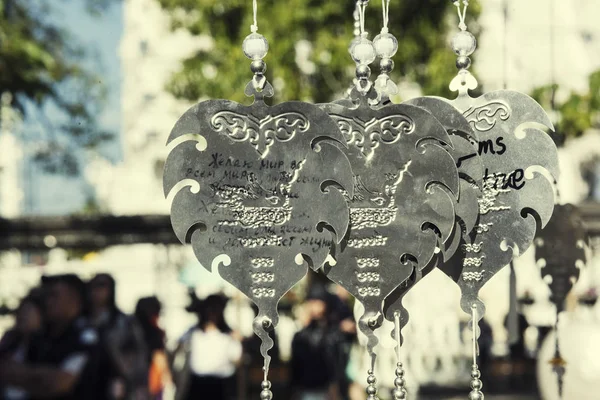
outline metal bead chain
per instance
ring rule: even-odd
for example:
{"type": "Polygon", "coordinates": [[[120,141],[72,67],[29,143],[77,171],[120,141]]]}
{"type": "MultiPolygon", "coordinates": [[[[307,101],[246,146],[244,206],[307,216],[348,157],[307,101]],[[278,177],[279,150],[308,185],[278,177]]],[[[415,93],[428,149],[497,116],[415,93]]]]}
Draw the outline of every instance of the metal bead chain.
{"type": "Polygon", "coordinates": [[[264,380],[261,384],[262,392],[261,390],[260,396],[260,400],[272,400],[273,398],[273,394],[271,390],[271,385],[270,381],[266,380],[264,380]]]}
{"type": "Polygon", "coordinates": [[[407,391],[405,388],[404,371],[402,363],[398,361],[397,366],[395,373],[396,377],[394,383],[395,388],[393,391],[393,400],[405,400],[407,397],[407,391]]]}
{"type": "Polygon", "coordinates": [[[366,390],[367,396],[368,394],[367,400],[380,400],[377,396],[377,391],[376,384],[377,380],[373,372],[373,370],[369,370],[368,373],[369,374],[367,380],[368,385],[366,389],[366,390]]]}
{"type": "Polygon", "coordinates": [[[471,376],[472,378],[470,384],[472,390],[469,394],[469,400],[484,400],[484,395],[481,390],[483,386],[482,382],[480,379],[481,375],[477,365],[473,363],[472,367],[471,376]]]}

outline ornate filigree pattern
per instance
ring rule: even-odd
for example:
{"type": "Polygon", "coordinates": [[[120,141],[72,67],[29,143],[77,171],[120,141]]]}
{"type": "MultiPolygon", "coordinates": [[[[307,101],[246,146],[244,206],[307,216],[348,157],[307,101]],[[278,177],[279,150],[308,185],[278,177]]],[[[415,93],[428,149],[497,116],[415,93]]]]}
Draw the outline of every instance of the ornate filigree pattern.
{"type": "Polygon", "coordinates": [[[376,272],[356,272],[357,279],[360,283],[371,282],[376,282],[380,280],[380,274],[376,272]]]}
{"type": "Polygon", "coordinates": [[[413,132],[415,128],[414,122],[408,117],[403,115],[394,115],[385,117],[380,119],[372,118],[368,121],[364,121],[358,118],[349,118],[342,115],[330,114],[333,119],[337,122],[339,127],[345,138],[348,145],[355,146],[360,149],[365,158],[370,159],[373,155],[376,148],[382,143],[394,143],[399,140],[402,135],[409,134],[413,132]]]}
{"type": "Polygon", "coordinates": [[[255,283],[264,283],[273,282],[274,280],[274,274],[269,272],[254,272],[256,273],[251,273],[251,278],[254,284],[255,283]]]}
{"type": "Polygon", "coordinates": [[[274,298],[276,293],[275,289],[271,288],[261,287],[256,287],[251,289],[252,295],[253,297],[258,298],[266,297],[269,298],[274,298]]]}
{"type": "Polygon", "coordinates": [[[481,270],[480,272],[463,272],[462,275],[462,279],[467,282],[476,281],[482,281],[485,270],[481,270]]]}
{"type": "Polygon", "coordinates": [[[475,267],[480,267],[483,263],[484,256],[480,257],[468,257],[464,258],[463,265],[463,266],[470,267],[468,266],[475,267]]]}
{"type": "Polygon", "coordinates": [[[220,111],[213,116],[211,120],[211,124],[215,131],[225,133],[228,137],[237,142],[249,141],[259,154],[263,157],[267,155],[269,149],[276,140],[283,142],[291,140],[297,132],[306,132],[310,127],[310,123],[304,115],[296,112],[288,112],[273,116],[269,115],[259,120],[259,119],[251,115],[246,115],[240,114],[230,111],[220,111]]]}
{"type": "Polygon", "coordinates": [[[470,252],[478,253],[481,252],[483,242],[478,242],[480,243],[474,243],[472,244],[468,243],[464,244],[464,247],[465,251],[470,252]]]}
{"type": "Polygon", "coordinates": [[[272,268],[274,265],[274,259],[270,257],[258,257],[260,258],[255,258],[251,259],[251,263],[253,267],[258,268],[272,268]]]}
{"type": "Polygon", "coordinates": [[[376,235],[372,237],[354,238],[348,239],[348,247],[354,248],[369,247],[378,247],[385,246],[387,242],[388,238],[381,235],[376,235]]]}
{"type": "Polygon", "coordinates": [[[374,268],[379,267],[381,261],[377,258],[357,258],[356,260],[358,268],[374,268]]]}
{"type": "Polygon", "coordinates": [[[245,237],[237,238],[242,246],[248,248],[264,247],[271,246],[280,246],[283,239],[283,237],[276,235],[269,235],[271,236],[255,237],[245,237]]]}
{"type": "Polygon", "coordinates": [[[470,108],[463,113],[468,122],[472,125],[473,129],[479,132],[486,132],[494,128],[499,120],[502,121],[506,121],[510,118],[511,114],[510,106],[505,101],[493,101],[480,106],[475,106],[470,108]]]}
{"type": "Polygon", "coordinates": [[[375,287],[370,286],[366,287],[360,287],[358,288],[358,292],[360,297],[377,297],[381,295],[381,291],[379,287],[375,287]]]}

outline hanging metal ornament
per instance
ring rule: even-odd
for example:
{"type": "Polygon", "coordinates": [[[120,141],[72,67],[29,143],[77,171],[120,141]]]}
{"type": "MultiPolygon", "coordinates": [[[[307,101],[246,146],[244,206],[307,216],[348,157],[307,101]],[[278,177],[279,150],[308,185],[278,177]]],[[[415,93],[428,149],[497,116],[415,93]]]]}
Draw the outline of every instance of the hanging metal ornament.
{"type": "Polygon", "coordinates": [[[348,195],[353,196],[353,179],[348,159],[340,149],[345,147],[345,141],[336,124],[327,114],[314,105],[298,102],[288,102],[270,107],[263,98],[273,96],[273,89],[264,76],[266,65],[263,60],[268,50],[267,40],[257,32],[255,2],[255,20],[251,34],[244,40],[243,51],[252,61],[253,78],[246,88],[246,94],[254,97],[253,105],[247,106],[225,100],[210,100],[199,103],[186,112],[175,125],[168,140],[169,151],[164,174],[164,192],[172,202],[171,219],[176,236],[184,243],[191,243],[197,258],[208,270],[217,271],[221,277],[240,290],[258,306],[258,313],[253,325],[254,332],[262,339],[261,352],[265,360],[261,399],[271,399],[270,383],[267,378],[270,359],[268,352],[274,344],[268,333],[278,324],[277,304],[283,295],[307,274],[307,268],[319,269],[347,232],[349,219],[348,207],[341,190],[348,195]]]}
{"type": "Polygon", "coordinates": [[[565,299],[579,277],[580,271],[586,263],[586,247],[589,239],[577,207],[570,204],[556,206],[553,214],[547,226],[538,233],[534,242],[536,251],[535,257],[538,265],[541,269],[541,275],[548,283],[551,293],[550,299],[556,306],[555,338],[556,338],[554,358],[550,361],[557,376],[559,395],[562,399],[563,385],[563,378],[566,371],[565,362],[561,355],[558,338],[558,322],[560,313],[564,310],[565,299]]]}
{"type": "Polygon", "coordinates": [[[334,255],[337,264],[324,267],[328,278],[344,287],[366,308],[357,326],[368,339],[367,349],[371,357],[371,367],[367,381],[368,400],[376,399],[377,393],[374,366],[376,357],[375,346],[379,343],[374,331],[382,325],[383,317],[381,310],[382,302],[395,288],[428,265],[439,241],[446,241],[454,227],[454,205],[458,191],[458,174],[452,157],[443,147],[452,143],[443,126],[428,112],[418,107],[407,105],[370,106],[371,102],[378,102],[377,94],[369,78],[370,74],[369,66],[376,58],[375,47],[364,30],[364,11],[368,1],[361,1],[359,5],[361,18],[361,37],[351,42],[350,52],[356,63],[356,86],[353,90],[351,102],[347,100],[320,106],[338,123],[348,145],[346,154],[351,163],[354,176],[354,195],[346,195],[350,208],[350,231],[342,251],[334,255]]]}
{"type": "MultiPolygon", "coordinates": [[[[445,101],[434,98],[419,98],[403,103],[416,106],[428,111],[442,124],[450,136],[452,146],[446,148],[454,160],[460,176],[460,189],[458,201],[455,205],[455,224],[453,232],[446,242],[439,243],[439,249],[429,265],[396,288],[384,301],[383,310],[386,319],[394,323],[392,337],[396,339],[397,364],[393,395],[396,400],[406,398],[404,371],[400,356],[403,341],[401,331],[408,322],[409,313],[402,303],[404,296],[425,276],[437,266],[444,266],[442,262],[452,256],[460,243],[464,241],[463,236],[471,232],[478,217],[478,198],[480,194],[483,175],[483,166],[479,157],[472,156],[477,144],[473,130],[460,112],[445,101]]],[[[398,41],[388,28],[390,0],[382,0],[383,24],[381,32],[374,40],[374,45],[380,61],[380,74],[375,82],[380,104],[390,104],[390,95],[398,94],[398,86],[389,78],[394,66],[392,58],[398,47],[398,41]]]]}
{"type": "Polygon", "coordinates": [[[458,56],[456,64],[459,72],[450,85],[450,89],[458,92],[458,97],[449,103],[461,111],[476,133],[479,144],[473,158],[479,153],[484,165],[483,195],[479,203],[479,221],[468,243],[460,247],[455,255],[460,273],[458,283],[462,293],[461,308],[472,316],[471,326],[473,330],[473,361],[470,399],[482,399],[480,374],[476,361],[476,341],[479,336],[478,321],[483,318],[485,308],[483,303],[478,297],[478,292],[492,276],[509,263],[516,255],[525,251],[532,243],[538,225],[545,226],[551,217],[554,205],[553,181],[557,179],[559,174],[556,148],[551,138],[542,129],[552,129],[552,124],[541,106],[528,96],[519,92],[504,90],[487,93],[477,98],[470,97],[468,91],[476,88],[478,83],[468,70],[471,64],[470,56],[476,49],[476,38],[468,32],[465,22],[468,0],[462,0],[455,3],[460,19],[460,31],[452,40],[452,48],[458,56]]]}
{"type": "MultiPolygon", "coordinates": [[[[446,269],[453,264],[446,263],[454,254],[460,245],[464,245],[468,239],[468,235],[474,230],[479,214],[478,203],[481,192],[483,176],[483,166],[481,158],[477,155],[473,156],[477,148],[477,143],[473,130],[462,114],[455,108],[445,101],[435,98],[422,97],[403,103],[414,105],[429,111],[444,127],[450,136],[452,147],[446,148],[454,160],[459,176],[459,194],[458,201],[455,205],[455,222],[453,232],[447,241],[439,244],[439,250],[428,266],[398,287],[385,299],[383,309],[384,315],[387,320],[394,323],[394,328],[392,335],[397,341],[398,351],[403,342],[401,332],[408,322],[409,318],[408,310],[403,306],[403,298],[419,281],[436,267],[440,268],[444,273],[451,276],[453,272],[446,269]]],[[[402,367],[399,359],[398,368],[402,367]]]]}

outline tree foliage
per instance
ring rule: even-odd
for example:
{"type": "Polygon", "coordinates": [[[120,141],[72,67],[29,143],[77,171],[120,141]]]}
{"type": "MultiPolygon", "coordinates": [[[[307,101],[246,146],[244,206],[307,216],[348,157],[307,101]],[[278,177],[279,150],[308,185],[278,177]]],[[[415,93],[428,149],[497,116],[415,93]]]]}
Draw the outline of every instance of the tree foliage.
{"type": "MultiPolygon", "coordinates": [[[[317,103],[330,101],[348,88],[354,75],[354,65],[348,53],[348,45],[353,36],[353,21],[354,1],[274,0],[260,0],[258,20],[259,30],[269,41],[270,51],[265,60],[268,66],[267,76],[276,89],[275,102],[290,100],[303,100],[317,103]],[[303,53],[301,47],[311,48],[306,61],[297,60],[303,53]]],[[[177,97],[195,101],[203,97],[226,98],[244,102],[243,89],[252,76],[249,67],[250,63],[242,53],[241,46],[244,37],[249,34],[252,21],[252,2],[248,0],[159,0],[162,6],[171,12],[174,29],[183,28],[195,35],[208,35],[215,41],[212,49],[200,52],[185,60],[181,69],[173,77],[167,88],[177,97]]],[[[418,83],[425,93],[449,96],[448,84],[457,71],[454,67],[455,57],[448,45],[448,34],[456,30],[458,19],[452,2],[445,0],[408,0],[390,2],[390,30],[399,40],[399,49],[394,59],[396,65],[392,78],[397,82],[405,81],[418,83]]],[[[372,40],[380,31],[382,16],[381,2],[371,1],[367,8],[366,27],[372,40]]],[[[471,17],[478,15],[478,7],[472,6],[469,11],[471,17]]],[[[376,63],[372,67],[374,77],[380,71],[376,63]]]]}
{"type": "Polygon", "coordinates": [[[587,93],[578,93],[573,91],[563,100],[557,100],[556,94],[560,89],[559,85],[553,84],[540,87],[533,90],[532,97],[541,104],[546,110],[555,110],[558,115],[558,120],[555,124],[555,140],[561,143],[565,138],[570,136],[575,137],[582,136],[589,128],[596,128],[600,126],[600,70],[593,72],[589,77],[589,89],[587,93]]]}
{"type": "MultiPolygon", "coordinates": [[[[110,133],[100,129],[96,119],[102,107],[105,96],[105,90],[98,77],[83,66],[83,62],[89,54],[68,31],[61,27],[58,18],[53,18],[53,12],[60,3],[55,0],[0,0],[0,91],[13,93],[14,104],[28,120],[39,122],[43,128],[42,134],[25,130],[23,140],[28,148],[35,145],[34,158],[42,164],[47,171],[74,175],[79,172],[80,148],[93,148],[111,137],[110,133]]],[[[101,12],[110,0],[83,0],[90,12],[101,12]]]]}

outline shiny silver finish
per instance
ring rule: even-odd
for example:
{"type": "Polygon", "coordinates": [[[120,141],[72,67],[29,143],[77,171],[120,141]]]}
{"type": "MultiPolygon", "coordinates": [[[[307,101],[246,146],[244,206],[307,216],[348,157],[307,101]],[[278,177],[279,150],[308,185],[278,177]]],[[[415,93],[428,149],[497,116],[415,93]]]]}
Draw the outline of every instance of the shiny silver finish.
{"type": "Polygon", "coordinates": [[[459,245],[464,244],[475,226],[479,215],[478,200],[481,194],[481,189],[483,178],[483,163],[477,152],[478,144],[473,130],[462,114],[455,108],[444,100],[428,97],[420,97],[404,103],[422,108],[430,112],[444,127],[450,136],[452,146],[446,148],[454,160],[460,179],[459,183],[460,189],[458,200],[455,204],[456,217],[453,232],[447,241],[440,244],[440,251],[428,266],[422,270],[422,274],[417,275],[398,287],[385,299],[383,308],[386,320],[393,321],[395,313],[400,313],[400,328],[404,327],[408,321],[408,312],[402,305],[403,298],[415,284],[437,266],[445,272],[448,276],[453,277],[452,264],[444,262],[449,260],[453,256],[459,245]]]}
{"type": "Polygon", "coordinates": [[[543,130],[554,128],[542,107],[527,95],[515,91],[503,90],[487,93],[478,98],[471,98],[467,90],[477,88],[477,80],[467,71],[463,69],[451,84],[451,88],[458,90],[459,96],[451,104],[461,111],[477,135],[479,143],[478,152],[482,158],[485,170],[484,175],[483,195],[479,206],[480,218],[470,242],[460,248],[463,253],[462,270],[458,283],[463,294],[461,302],[462,309],[470,314],[472,304],[478,305],[478,318],[482,319],[486,308],[476,295],[489,279],[512,260],[516,254],[522,254],[531,245],[538,225],[542,228],[550,220],[554,206],[554,191],[553,184],[559,176],[557,152],[552,139],[543,130]]]}
{"type": "Polygon", "coordinates": [[[349,212],[342,190],[346,195],[353,196],[353,179],[348,159],[340,149],[345,147],[345,141],[336,124],[328,115],[314,105],[298,102],[289,102],[270,107],[262,99],[273,93],[269,83],[260,86],[253,82],[246,87],[247,94],[255,96],[255,102],[249,106],[225,100],[210,100],[195,105],[182,116],[173,129],[168,140],[170,150],[164,173],[164,193],[172,200],[171,219],[175,233],[182,242],[192,244],[196,256],[206,269],[215,272],[240,290],[258,306],[259,311],[254,323],[254,331],[263,341],[261,348],[267,371],[269,363],[268,351],[274,344],[268,333],[278,323],[277,304],[280,298],[305,275],[309,266],[314,269],[320,268],[330,253],[335,254],[337,245],[346,233],[349,221],[349,212]]]}
{"type": "Polygon", "coordinates": [[[350,208],[350,231],[341,253],[334,255],[337,265],[324,267],[328,277],[345,288],[365,306],[365,312],[358,322],[359,328],[368,338],[368,350],[374,362],[375,357],[374,348],[378,341],[374,333],[384,320],[381,311],[382,302],[394,289],[427,266],[432,260],[436,246],[450,237],[454,224],[454,204],[458,191],[458,175],[453,159],[445,148],[451,141],[443,126],[428,112],[421,108],[409,105],[390,105],[378,108],[369,107],[369,100],[374,98],[372,89],[365,95],[353,90],[353,104],[346,101],[321,106],[337,122],[348,146],[345,150],[354,174],[354,196],[346,195],[350,208]]]}

